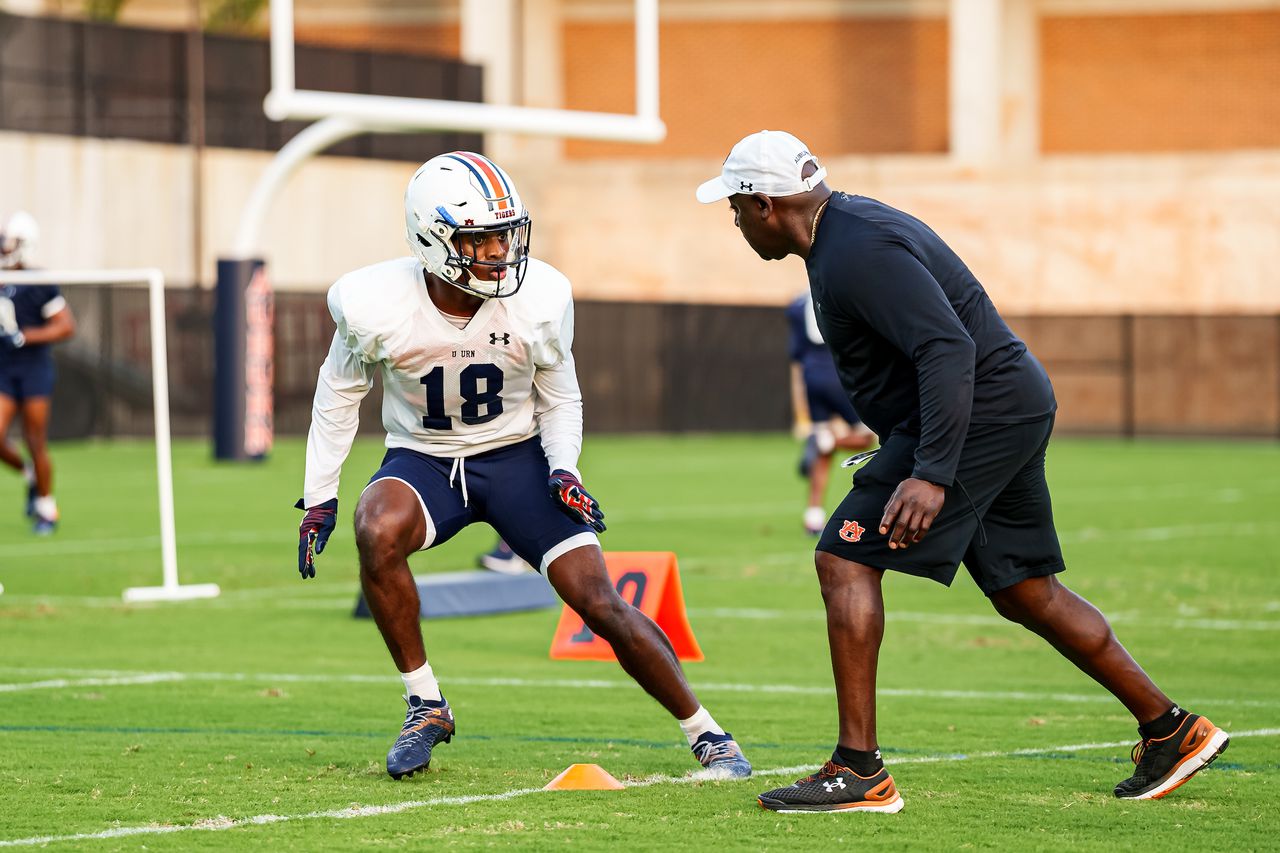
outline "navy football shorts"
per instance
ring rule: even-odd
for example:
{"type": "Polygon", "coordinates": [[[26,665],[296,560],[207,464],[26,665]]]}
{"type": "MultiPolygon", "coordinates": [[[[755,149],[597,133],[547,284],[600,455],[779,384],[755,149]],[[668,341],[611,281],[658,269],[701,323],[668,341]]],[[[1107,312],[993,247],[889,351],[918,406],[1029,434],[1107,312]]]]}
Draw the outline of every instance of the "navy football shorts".
{"type": "Polygon", "coordinates": [[[55,368],[52,358],[40,358],[31,360],[24,359],[15,361],[7,359],[0,360],[0,395],[6,396],[17,401],[22,401],[33,398],[46,398],[52,396],[55,377],[55,368]]]}
{"type": "Polygon", "coordinates": [[[816,550],[882,570],[895,570],[950,585],[961,561],[986,596],[1029,578],[1051,575],[1064,570],[1063,558],[1053,521],[1049,489],[1045,477],[1045,453],[1054,422],[1053,415],[1031,423],[971,426],[964,443],[954,485],[946,489],[944,506],[921,541],[904,549],[891,550],[878,528],[885,507],[898,484],[912,475],[918,436],[893,432],[872,460],[854,474],[853,487],[827,523],[816,550]]]}
{"type": "Polygon", "coordinates": [[[406,448],[390,448],[385,455],[380,469],[372,477],[369,485],[388,478],[405,483],[417,494],[427,525],[423,551],[445,542],[473,522],[488,522],[517,554],[541,572],[556,558],[583,545],[600,544],[591,527],[573,520],[558,507],[548,490],[549,466],[538,436],[513,445],[461,459],[436,457],[406,448]]]}
{"type": "Polygon", "coordinates": [[[810,419],[815,424],[826,422],[837,416],[850,425],[856,425],[861,421],[834,371],[805,371],[803,378],[810,419]]]}

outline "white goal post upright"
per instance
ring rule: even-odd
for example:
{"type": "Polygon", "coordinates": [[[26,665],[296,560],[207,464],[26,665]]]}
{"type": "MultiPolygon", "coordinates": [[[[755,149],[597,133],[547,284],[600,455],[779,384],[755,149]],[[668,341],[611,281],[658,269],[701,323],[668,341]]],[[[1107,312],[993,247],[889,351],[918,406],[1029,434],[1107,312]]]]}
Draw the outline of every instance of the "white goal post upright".
{"type": "Polygon", "coordinates": [[[180,585],[178,578],[173,488],[164,280],[161,270],[151,268],[111,270],[68,270],[0,271],[0,284],[112,285],[145,284],[149,292],[149,322],[152,368],[152,379],[162,565],[162,586],[126,588],[123,593],[124,602],[169,601],[217,597],[220,591],[216,583],[180,585]]]}
{"type": "Polygon", "coordinates": [[[272,121],[301,120],[314,122],[284,146],[258,181],[244,209],[230,259],[245,260],[261,254],[260,233],[271,204],[291,175],[307,160],[340,141],[365,132],[396,133],[441,130],[476,132],[502,132],[554,137],[655,144],[666,137],[666,127],[659,114],[659,0],[632,0],[635,31],[635,113],[618,114],[587,111],[296,89],[295,75],[294,0],[270,0],[270,59],[271,87],[264,101],[264,112],[272,121]]]}

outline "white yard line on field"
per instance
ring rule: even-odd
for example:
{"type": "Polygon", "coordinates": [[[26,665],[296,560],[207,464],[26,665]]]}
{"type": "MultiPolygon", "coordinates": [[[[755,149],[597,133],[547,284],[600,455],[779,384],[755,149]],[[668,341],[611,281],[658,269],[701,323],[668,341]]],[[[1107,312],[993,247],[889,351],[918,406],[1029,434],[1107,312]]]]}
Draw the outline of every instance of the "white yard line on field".
{"type": "MultiPolygon", "coordinates": [[[[74,676],[78,677],[0,685],[0,693],[40,689],[64,689],[93,686],[125,686],[173,682],[307,683],[322,684],[345,683],[395,685],[395,679],[386,675],[364,674],[205,672],[159,672],[0,666],[4,673],[74,676]]],[[[880,687],[877,692],[880,697],[985,701],[989,700],[1113,704],[1115,700],[1104,693],[1079,694],[1067,692],[993,691],[880,687]]],[[[462,686],[490,687],[633,690],[638,688],[634,681],[621,679],[580,679],[443,676],[444,683],[462,686]]],[[[832,695],[832,686],[806,685],[697,682],[693,685],[698,691],[737,693],[795,695],[832,695]]],[[[1186,705],[1228,707],[1276,707],[1275,700],[1254,699],[1189,697],[1183,700],[1186,705]]]]}
{"type": "Polygon", "coordinates": [[[0,685],[0,693],[47,689],[58,689],[100,686],[125,686],[160,683],[186,680],[185,676],[179,673],[154,672],[131,675],[122,675],[103,677],[93,677],[74,679],[56,679],[32,682],[6,683],[0,685]]]}
{"type": "MultiPolygon", "coordinates": [[[[220,815],[189,824],[151,825],[120,827],[94,832],[0,840],[0,847],[36,846],[62,842],[86,841],[187,832],[217,831],[290,822],[324,819],[341,820],[396,814],[423,808],[497,802],[543,793],[542,788],[522,788],[489,794],[430,798],[379,805],[360,806],[287,815],[266,814],[240,818],[231,818],[220,815]]],[[[1026,755],[1057,754],[1129,746],[1130,741],[1042,747],[1029,747],[1006,751],[992,751],[977,753],[893,758],[892,765],[955,762],[1026,755]]],[[[707,780],[696,773],[680,776],[654,776],[622,783],[629,789],[665,784],[688,784],[707,780]]],[[[754,777],[791,776],[812,772],[813,764],[757,770],[754,777]]],[[[1270,728],[1231,733],[1232,738],[1280,736],[1280,729],[1270,728]]]]}

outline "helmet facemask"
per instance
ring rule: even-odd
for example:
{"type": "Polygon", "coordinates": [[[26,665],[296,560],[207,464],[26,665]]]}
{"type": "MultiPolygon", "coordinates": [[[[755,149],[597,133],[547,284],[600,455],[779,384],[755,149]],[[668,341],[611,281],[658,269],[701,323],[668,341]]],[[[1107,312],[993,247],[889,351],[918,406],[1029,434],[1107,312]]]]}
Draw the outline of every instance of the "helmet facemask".
{"type": "Polygon", "coordinates": [[[531,221],[509,176],[488,159],[476,153],[459,151],[435,157],[417,170],[406,191],[406,236],[412,251],[428,272],[473,295],[488,299],[514,295],[522,284],[528,264],[531,221]],[[503,258],[491,258],[494,234],[505,235],[503,258]],[[496,269],[504,273],[496,281],[491,277],[496,269]]]}
{"type": "Polygon", "coordinates": [[[501,298],[513,295],[522,285],[528,263],[531,222],[527,214],[516,221],[498,226],[458,226],[444,207],[437,207],[435,222],[413,235],[416,241],[415,252],[429,272],[467,292],[483,298],[501,298]],[[475,255],[495,234],[505,234],[507,252],[500,260],[475,255]],[[502,269],[505,274],[496,280],[490,277],[493,269],[502,269]]]}

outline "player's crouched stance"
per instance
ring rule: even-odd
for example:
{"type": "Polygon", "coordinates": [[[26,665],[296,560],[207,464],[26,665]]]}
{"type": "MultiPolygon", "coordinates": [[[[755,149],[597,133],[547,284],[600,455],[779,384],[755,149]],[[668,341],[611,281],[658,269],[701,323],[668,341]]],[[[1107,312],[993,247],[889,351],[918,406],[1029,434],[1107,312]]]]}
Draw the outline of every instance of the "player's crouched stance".
{"type": "Polygon", "coordinates": [[[653,622],[621,599],[609,580],[597,535],[605,529],[599,505],[583,486],[576,467],[582,439],[582,403],[572,354],[573,312],[569,282],[557,270],[528,256],[531,221],[509,176],[487,158],[467,151],[433,157],[415,173],[405,194],[407,238],[414,255],[361,269],[341,278],[328,292],[328,306],[338,328],[318,379],[308,443],[298,569],[307,579],[336,522],[339,473],[357,429],[359,404],[380,370],[388,452],[357,504],[354,521],[363,594],[404,682],[408,712],[400,734],[387,756],[387,772],[397,780],[429,767],[433,749],[456,734],[455,720],[427,660],[419,620],[419,593],[407,562],[408,554],[439,545],[473,522],[489,523],[519,556],[544,573],[561,598],[581,616],[589,628],[609,642],[626,672],[678,719],[695,756],[713,778],[746,778],[752,769],[730,734],[721,729],[693,695],[667,638],[653,622]]]}

